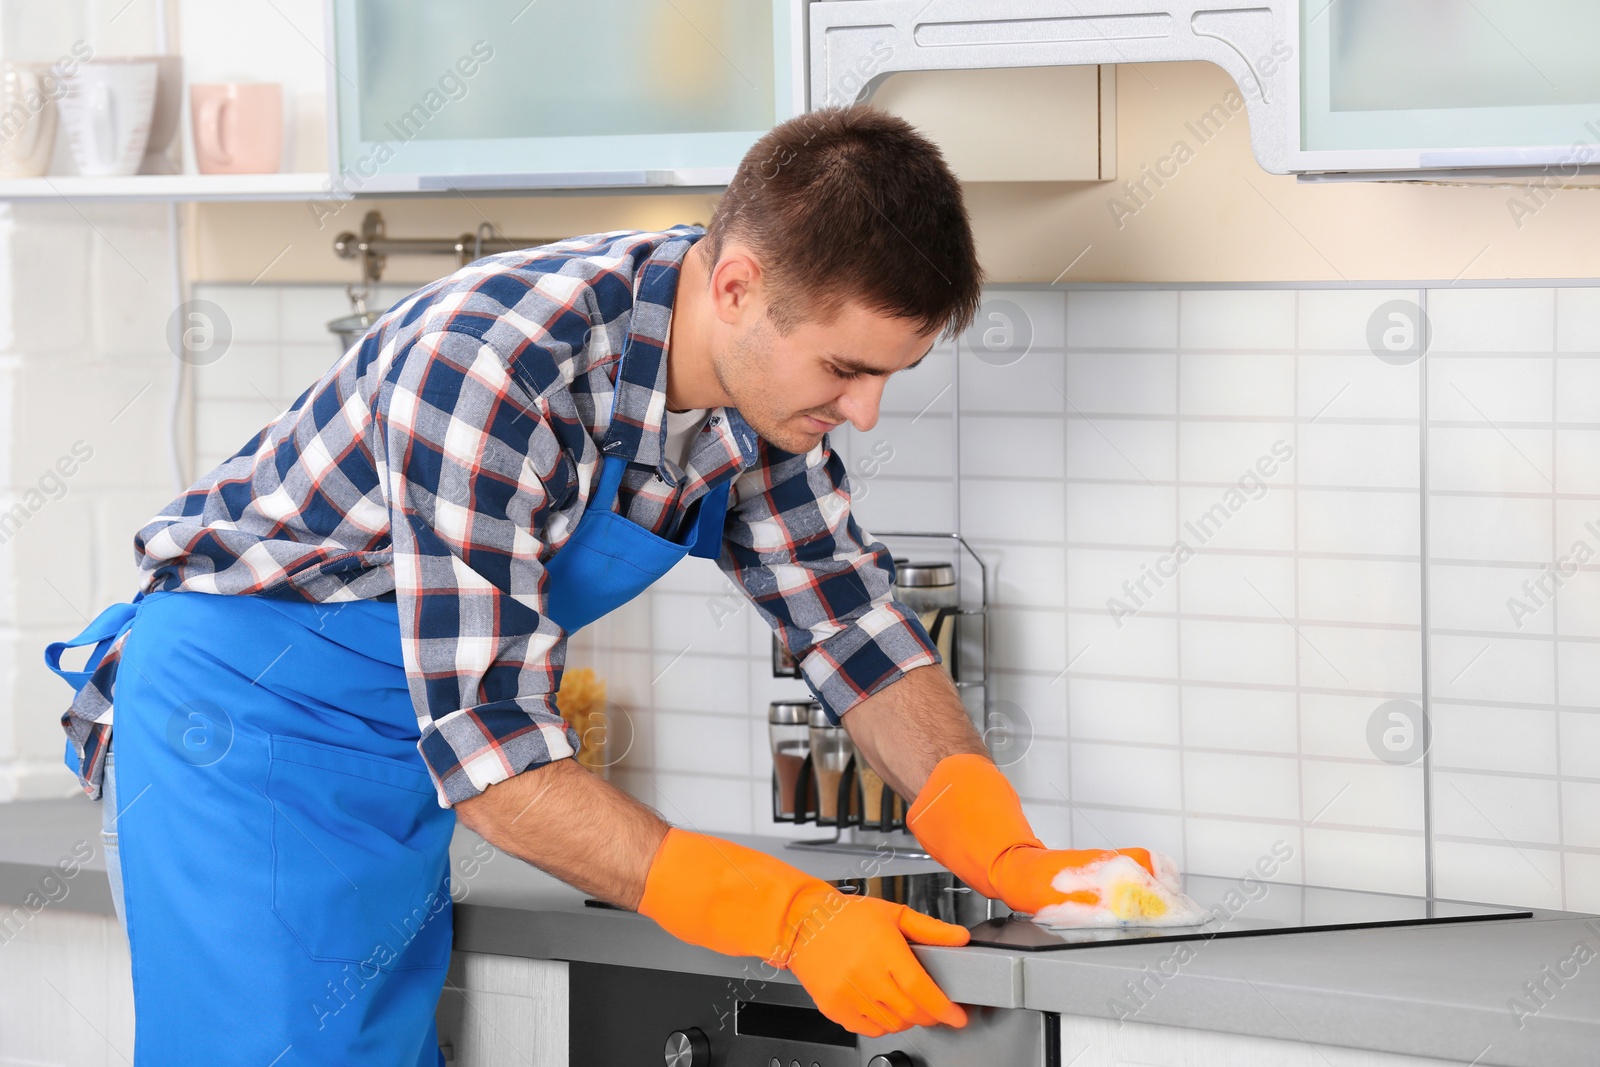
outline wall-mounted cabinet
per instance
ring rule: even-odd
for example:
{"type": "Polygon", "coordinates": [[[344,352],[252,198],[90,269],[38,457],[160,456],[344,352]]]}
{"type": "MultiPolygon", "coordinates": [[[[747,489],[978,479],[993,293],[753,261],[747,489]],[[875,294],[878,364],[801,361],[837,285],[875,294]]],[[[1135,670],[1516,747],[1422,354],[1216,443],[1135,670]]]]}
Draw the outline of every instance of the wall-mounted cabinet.
{"type": "Polygon", "coordinates": [[[1469,3],[1436,3],[1419,0],[1296,0],[1289,13],[1297,18],[1301,44],[1296,106],[1288,114],[1299,123],[1290,165],[1296,171],[1418,170],[1508,166],[1576,166],[1600,161],[1600,64],[1594,51],[1600,40],[1600,5],[1591,0],[1475,0],[1469,3]]]}
{"type": "Polygon", "coordinates": [[[1094,181],[1115,178],[1116,76],[1113,66],[1062,66],[1054,67],[921,71],[893,74],[881,81],[872,93],[871,102],[907,119],[937,143],[962,181],[1094,181]]]}
{"type": "Polygon", "coordinates": [[[351,193],[465,189],[722,184],[729,179],[746,150],[771,126],[803,110],[803,0],[592,0],[580,4],[509,0],[474,0],[446,5],[383,0],[333,0],[330,8],[335,56],[329,75],[330,98],[335,102],[335,156],[343,184],[351,193]]]}

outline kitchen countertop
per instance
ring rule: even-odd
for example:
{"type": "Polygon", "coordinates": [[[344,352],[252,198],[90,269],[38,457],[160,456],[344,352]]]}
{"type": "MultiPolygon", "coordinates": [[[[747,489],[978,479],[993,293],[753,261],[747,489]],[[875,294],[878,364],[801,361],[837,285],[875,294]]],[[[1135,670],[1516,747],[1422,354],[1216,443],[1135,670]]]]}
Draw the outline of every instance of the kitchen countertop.
{"type": "MultiPolygon", "coordinates": [[[[1593,1063],[1600,1044],[1600,917],[1530,908],[1534,919],[1478,921],[1437,926],[1317,932],[1155,944],[1121,943],[1035,953],[979,947],[914,949],[932,976],[956,1001],[1335,1045],[1481,1064],[1538,1065],[1593,1063]],[[1547,991],[1536,1000],[1524,983],[1542,983],[1547,991]],[[1515,997],[1527,1006],[1520,1023],[1510,1004],[1515,997]]],[[[743,978],[766,978],[766,968],[680,942],[637,914],[583,905],[584,894],[496,850],[460,827],[452,846],[457,950],[628,965],[743,978]]],[[[0,903],[15,908],[32,892],[60,897],[51,907],[112,914],[99,839],[99,807],[85,798],[0,804],[0,903]],[[67,884],[67,895],[41,893],[43,880],[86,841],[95,854],[67,884]]],[[[864,875],[860,856],[785,850],[781,838],[726,835],[828,878],[864,875]]],[[[893,859],[880,873],[911,873],[939,868],[930,862],[893,859]]]]}

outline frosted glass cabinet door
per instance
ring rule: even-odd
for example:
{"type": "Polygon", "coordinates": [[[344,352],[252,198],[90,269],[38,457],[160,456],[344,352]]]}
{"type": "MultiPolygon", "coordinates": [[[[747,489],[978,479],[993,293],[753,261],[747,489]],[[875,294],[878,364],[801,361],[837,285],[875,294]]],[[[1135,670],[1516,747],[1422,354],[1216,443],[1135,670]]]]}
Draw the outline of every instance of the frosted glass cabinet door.
{"type": "Polygon", "coordinates": [[[518,176],[530,184],[634,184],[674,180],[654,172],[732,168],[760,134],[801,109],[800,0],[449,0],[333,0],[336,67],[330,76],[337,105],[341,169],[354,190],[429,187],[429,178],[483,178],[483,184],[514,184],[487,176],[518,176]]]}
{"type": "MultiPolygon", "coordinates": [[[[1576,143],[1600,144],[1600,3],[1595,0],[1298,0],[1302,48],[1300,148],[1307,152],[1373,152],[1372,162],[1424,166],[1464,166],[1571,161],[1576,143]]],[[[1600,162],[1594,155],[1577,162],[1600,162]]]]}

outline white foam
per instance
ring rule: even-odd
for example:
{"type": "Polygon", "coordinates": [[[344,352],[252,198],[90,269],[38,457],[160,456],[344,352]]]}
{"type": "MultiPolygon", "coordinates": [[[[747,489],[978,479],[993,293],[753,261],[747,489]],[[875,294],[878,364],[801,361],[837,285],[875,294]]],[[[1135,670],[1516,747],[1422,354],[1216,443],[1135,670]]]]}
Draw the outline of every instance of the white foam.
{"type": "Polygon", "coordinates": [[[1155,877],[1133,858],[1115,853],[1082,867],[1066,867],[1053,878],[1051,887],[1065,894],[1087,890],[1098,893],[1099,904],[1064,902],[1043,907],[1032,920],[1047,927],[1075,927],[1189,926],[1202,925],[1211,915],[1181,891],[1181,879],[1175,863],[1166,854],[1150,851],[1155,877]]]}

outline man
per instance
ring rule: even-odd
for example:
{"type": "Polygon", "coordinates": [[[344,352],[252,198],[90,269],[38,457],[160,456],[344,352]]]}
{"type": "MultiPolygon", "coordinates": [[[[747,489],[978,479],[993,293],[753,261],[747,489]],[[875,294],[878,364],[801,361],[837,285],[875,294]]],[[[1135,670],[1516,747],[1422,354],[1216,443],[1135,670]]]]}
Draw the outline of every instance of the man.
{"type": "Polygon", "coordinates": [[[803,116],[774,129],[749,152],[708,227],[594,235],[477,261],[398,304],[299,401],[138,533],[141,595],[109,610],[72,644],[99,642],[67,716],[68,759],[92,796],[105,784],[107,831],[120,841],[120,910],[132,947],[139,1063],[439,1063],[431,1019],[449,952],[448,842],[456,817],[493,844],[593,895],[650,916],[680,939],[791,969],[826,1015],[863,1035],[966,1021],[913,957],[907,942],[961,946],[968,932],[881,900],[849,898],[771,856],[676,827],[573,761],[578,739],[553,706],[569,633],[634,596],[687,553],[716,558],[801,661],[808,685],[892,787],[914,800],[909,826],[929,851],[975,889],[1025,912],[1070,898],[1049,886],[1057,872],[1104,855],[1045,850],[977,735],[916,616],[892,600],[892,561],[850,516],[847,475],[826,434],[844,422],[870,429],[888,376],[916,366],[940,336],[966,328],[978,307],[981,277],[959,186],[932,145],[899,119],[862,105],[803,116]]]}

